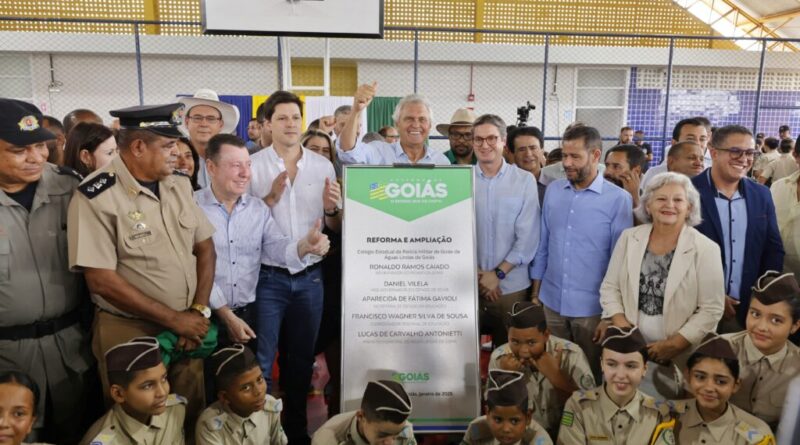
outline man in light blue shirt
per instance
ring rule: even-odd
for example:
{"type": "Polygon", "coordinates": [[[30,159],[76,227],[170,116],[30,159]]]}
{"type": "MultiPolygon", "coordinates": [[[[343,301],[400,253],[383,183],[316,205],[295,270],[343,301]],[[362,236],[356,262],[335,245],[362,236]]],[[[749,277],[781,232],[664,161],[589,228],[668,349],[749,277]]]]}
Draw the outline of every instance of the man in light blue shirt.
{"type": "Polygon", "coordinates": [[[283,234],[271,216],[269,208],[262,200],[246,193],[251,176],[250,157],[244,141],[234,135],[220,134],[210,140],[206,149],[207,161],[210,183],[208,187],[195,192],[195,199],[216,229],[213,238],[217,254],[214,282],[210,298],[210,305],[219,321],[223,324],[219,332],[219,345],[225,346],[235,343],[246,343],[255,350],[256,313],[255,309],[256,287],[262,262],[266,259],[272,259],[288,265],[288,269],[296,274],[307,266],[305,259],[307,254],[324,255],[327,251],[329,243],[326,235],[320,233],[319,225],[308,232],[304,238],[293,241],[283,234]]]}
{"type": "Polygon", "coordinates": [[[397,164],[425,164],[450,165],[450,161],[442,153],[432,150],[426,143],[431,128],[432,114],[428,101],[420,95],[414,94],[403,97],[396,106],[393,116],[399,135],[399,141],[392,143],[377,141],[367,143],[357,142],[358,125],[362,114],[376,94],[377,84],[373,81],[373,85],[360,85],[354,95],[353,111],[349,116],[336,142],[338,159],[344,164],[390,165],[397,164]]]}
{"type": "Polygon", "coordinates": [[[599,300],[599,289],[605,274],[614,246],[622,231],[632,226],[633,220],[631,195],[621,188],[604,179],[597,170],[602,150],[602,141],[598,131],[593,127],[577,126],[565,131],[562,144],[563,162],[567,178],[556,180],[548,186],[543,205],[540,244],[530,271],[530,277],[534,280],[532,296],[534,302],[540,301],[544,305],[548,328],[555,336],[573,341],[581,347],[586,354],[595,376],[599,377],[600,349],[594,342],[594,335],[602,311],[599,300]]]}
{"type": "Polygon", "coordinates": [[[506,136],[506,125],[500,117],[488,114],[479,117],[473,124],[473,146],[478,162],[474,169],[475,179],[475,199],[479,289],[480,289],[481,325],[491,330],[493,342],[498,345],[507,343],[507,332],[504,322],[504,315],[511,312],[514,303],[528,300],[530,284],[527,267],[534,257],[539,239],[540,213],[537,187],[533,175],[505,162],[503,155],[506,136]]]}

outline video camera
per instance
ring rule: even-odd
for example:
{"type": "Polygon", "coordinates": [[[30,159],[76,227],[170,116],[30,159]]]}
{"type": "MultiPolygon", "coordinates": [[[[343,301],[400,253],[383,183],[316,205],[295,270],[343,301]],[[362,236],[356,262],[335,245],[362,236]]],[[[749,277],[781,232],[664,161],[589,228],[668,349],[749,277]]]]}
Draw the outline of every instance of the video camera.
{"type": "Polygon", "coordinates": [[[528,100],[525,105],[517,108],[517,120],[516,127],[523,127],[527,126],[527,122],[529,119],[530,111],[535,110],[536,106],[531,104],[528,100]]]}

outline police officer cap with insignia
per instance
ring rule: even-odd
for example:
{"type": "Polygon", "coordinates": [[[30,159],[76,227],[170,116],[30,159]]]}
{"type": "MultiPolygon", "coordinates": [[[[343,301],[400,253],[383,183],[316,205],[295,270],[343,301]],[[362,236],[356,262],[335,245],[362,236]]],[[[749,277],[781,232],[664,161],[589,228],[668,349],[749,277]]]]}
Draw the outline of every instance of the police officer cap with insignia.
{"type": "Polygon", "coordinates": [[[26,102],[12,99],[0,98],[0,139],[14,146],[22,147],[45,142],[56,138],[55,135],[41,126],[42,118],[42,114],[38,108],[33,105],[26,102]]]}
{"type": "Polygon", "coordinates": [[[120,129],[127,130],[147,130],[162,136],[173,138],[180,138],[183,134],[178,130],[181,124],[183,111],[183,105],[179,103],[172,104],[136,106],[117,110],[110,111],[111,116],[118,118],[120,123],[120,129]]]}

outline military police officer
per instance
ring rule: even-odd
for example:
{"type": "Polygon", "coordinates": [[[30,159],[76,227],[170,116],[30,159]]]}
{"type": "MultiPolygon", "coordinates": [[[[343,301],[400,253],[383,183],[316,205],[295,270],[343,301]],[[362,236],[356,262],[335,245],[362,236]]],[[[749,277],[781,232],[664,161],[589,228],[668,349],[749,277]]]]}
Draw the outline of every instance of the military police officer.
{"type": "Polygon", "coordinates": [[[54,135],[41,127],[42,115],[36,107],[25,102],[0,98],[0,315],[0,368],[20,368],[35,380],[42,392],[37,410],[39,414],[31,439],[47,439],[60,442],[71,442],[80,438],[83,410],[84,376],[91,363],[87,336],[79,324],[78,276],[70,272],[67,263],[67,209],[78,180],[74,172],[46,163],[46,141],[54,139],[54,135]]]}
{"type": "MultiPolygon", "coordinates": [[[[93,328],[92,350],[99,361],[104,393],[109,394],[103,355],[112,347],[138,336],[155,336],[167,329],[179,336],[178,349],[193,350],[201,344],[208,331],[211,312],[208,303],[214,275],[215,255],[212,239],[213,227],[192,198],[192,188],[188,177],[172,174],[177,154],[181,104],[139,106],[110,112],[120,120],[119,154],[109,165],[96,171],[82,182],[69,207],[69,266],[84,270],[92,297],[98,307],[93,328]]],[[[178,360],[170,364],[169,378],[173,392],[188,398],[187,432],[190,433],[204,403],[203,366],[200,358],[178,360]]]]}

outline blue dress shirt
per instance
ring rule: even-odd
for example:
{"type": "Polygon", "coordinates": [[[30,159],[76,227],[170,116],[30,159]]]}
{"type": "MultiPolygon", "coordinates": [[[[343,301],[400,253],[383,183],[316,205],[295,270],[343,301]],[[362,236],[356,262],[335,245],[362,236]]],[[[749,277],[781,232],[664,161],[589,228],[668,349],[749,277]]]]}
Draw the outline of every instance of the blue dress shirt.
{"type": "MultiPolygon", "coordinates": [[[[739,298],[744,263],[745,241],[748,219],[746,202],[744,197],[737,190],[730,200],[718,190],[714,199],[719,216],[724,242],[723,241],[724,257],[726,262],[724,266],[725,282],[725,290],[727,295],[738,300],[739,298]]],[[[706,171],[710,179],[710,169],[706,171]]]]}
{"type": "Polygon", "coordinates": [[[542,280],[539,296],[544,305],[563,316],[570,317],[586,317],[598,315],[602,312],[599,300],[599,289],[607,269],[612,251],[622,231],[632,226],[633,220],[631,196],[628,192],[607,181],[599,173],[587,189],[576,190],[567,179],[559,179],[548,186],[543,205],[540,244],[530,271],[531,279],[542,280]]]}
{"type": "Polygon", "coordinates": [[[226,305],[233,310],[255,301],[255,291],[263,258],[273,258],[280,264],[287,264],[290,272],[295,273],[305,268],[305,264],[298,256],[296,242],[283,235],[271,217],[268,206],[261,200],[247,194],[241,196],[229,215],[223,203],[218,202],[210,187],[195,191],[195,200],[216,229],[213,237],[216,253],[216,269],[209,305],[214,310],[226,305]]]}
{"type": "Polygon", "coordinates": [[[540,230],[540,211],[538,197],[538,189],[533,175],[503,161],[503,165],[494,177],[485,176],[479,166],[474,166],[475,178],[475,201],[478,263],[480,270],[492,271],[505,260],[515,266],[500,283],[500,290],[504,295],[531,287],[527,267],[534,257],[539,242],[540,230]]]}
{"type": "MultiPolygon", "coordinates": [[[[374,141],[369,143],[357,142],[354,148],[348,151],[343,151],[340,146],[340,141],[338,138],[336,142],[337,151],[337,155],[343,164],[392,165],[396,163],[407,164],[412,163],[402,148],[399,141],[390,144],[382,141],[374,141]]],[[[425,147],[425,155],[415,163],[418,164],[452,165],[447,157],[442,153],[432,150],[427,144],[425,147]]]]}

